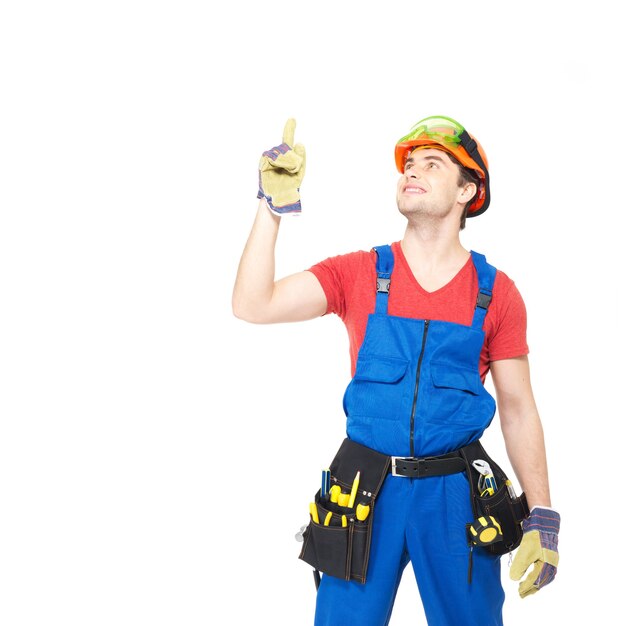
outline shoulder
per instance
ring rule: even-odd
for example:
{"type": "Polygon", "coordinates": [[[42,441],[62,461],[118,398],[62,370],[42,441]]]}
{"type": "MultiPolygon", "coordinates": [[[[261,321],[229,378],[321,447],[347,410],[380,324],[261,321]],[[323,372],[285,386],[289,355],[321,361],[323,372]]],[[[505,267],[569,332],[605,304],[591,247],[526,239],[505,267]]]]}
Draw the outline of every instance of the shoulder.
{"type": "Polygon", "coordinates": [[[493,299],[504,300],[517,296],[521,297],[514,282],[507,273],[493,265],[486,256],[480,253],[475,253],[478,257],[477,261],[485,263],[488,270],[494,276],[493,285],[493,299]]]}
{"type": "Polygon", "coordinates": [[[329,272],[335,274],[339,273],[348,275],[356,273],[363,269],[371,267],[375,267],[376,257],[374,249],[368,251],[364,250],[360,250],[328,257],[308,269],[317,275],[319,273],[324,274],[329,272]]]}
{"type": "Polygon", "coordinates": [[[482,254],[478,253],[478,263],[482,262],[487,272],[493,276],[492,299],[489,309],[491,315],[488,315],[497,328],[502,318],[512,311],[519,322],[521,317],[525,317],[525,306],[521,295],[515,284],[514,280],[504,271],[498,268],[493,264],[482,254]]]}
{"type": "Polygon", "coordinates": [[[497,296],[500,301],[522,300],[521,295],[514,281],[503,270],[496,270],[496,275],[494,283],[494,298],[497,296]]]}
{"type": "Polygon", "coordinates": [[[316,277],[325,293],[328,305],[327,312],[337,313],[340,317],[344,318],[349,304],[353,299],[355,294],[366,284],[372,284],[375,279],[375,263],[376,253],[372,250],[368,251],[360,250],[358,251],[329,257],[309,268],[310,272],[316,277]]]}
{"type": "Polygon", "coordinates": [[[497,289],[501,292],[505,292],[514,287],[514,281],[503,271],[499,269],[496,269],[496,275],[494,283],[494,289],[498,288],[497,289]]]}
{"type": "Polygon", "coordinates": [[[528,354],[528,346],[526,338],[527,318],[526,308],[522,297],[513,280],[503,271],[497,270],[493,291],[493,298],[485,323],[485,329],[488,339],[490,360],[498,360],[516,357],[528,354]]]}
{"type": "Polygon", "coordinates": [[[504,271],[496,268],[492,265],[495,275],[492,292],[492,299],[488,314],[486,321],[492,331],[497,332],[501,326],[510,324],[525,328],[526,324],[526,311],[523,299],[513,279],[504,271]]]}

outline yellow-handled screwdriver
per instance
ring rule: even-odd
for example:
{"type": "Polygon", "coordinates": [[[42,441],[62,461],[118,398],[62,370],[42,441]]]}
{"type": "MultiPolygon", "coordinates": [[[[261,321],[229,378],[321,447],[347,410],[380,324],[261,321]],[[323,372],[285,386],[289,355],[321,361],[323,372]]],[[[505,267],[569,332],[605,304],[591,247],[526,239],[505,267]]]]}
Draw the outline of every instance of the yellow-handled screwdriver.
{"type": "Polygon", "coordinates": [[[340,493],[338,496],[338,502],[339,506],[346,507],[350,506],[349,505],[350,494],[344,493],[340,493]]]}
{"type": "Polygon", "coordinates": [[[330,492],[330,501],[334,503],[338,503],[339,496],[341,493],[341,487],[338,485],[333,485],[330,489],[329,494],[330,492]]]}
{"type": "Polygon", "coordinates": [[[370,505],[358,504],[356,508],[356,514],[357,520],[362,521],[364,521],[368,516],[370,512],[370,505]]]}

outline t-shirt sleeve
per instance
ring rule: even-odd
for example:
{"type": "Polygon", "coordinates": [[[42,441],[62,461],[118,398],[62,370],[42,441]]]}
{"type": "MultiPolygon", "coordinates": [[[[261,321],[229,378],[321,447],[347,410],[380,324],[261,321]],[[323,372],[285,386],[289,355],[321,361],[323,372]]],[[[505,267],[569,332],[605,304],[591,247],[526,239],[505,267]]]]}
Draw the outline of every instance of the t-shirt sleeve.
{"type": "Polygon", "coordinates": [[[495,326],[489,344],[489,360],[493,361],[523,356],[529,353],[526,334],[527,328],[527,314],[525,305],[522,297],[514,282],[503,273],[499,271],[496,279],[500,284],[494,286],[494,293],[497,287],[502,290],[497,302],[495,326]]]}
{"type": "Polygon", "coordinates": [[[327,299],[327,309],[326,314],[334,313],[345,319],[347,303],[350,299],[356,276],[359,270],[360,265],[368,259],[368,252],[360,251],[347,254],[330,257],[312,266],[307,270],[314,274],[320,283],[327,299]]]}

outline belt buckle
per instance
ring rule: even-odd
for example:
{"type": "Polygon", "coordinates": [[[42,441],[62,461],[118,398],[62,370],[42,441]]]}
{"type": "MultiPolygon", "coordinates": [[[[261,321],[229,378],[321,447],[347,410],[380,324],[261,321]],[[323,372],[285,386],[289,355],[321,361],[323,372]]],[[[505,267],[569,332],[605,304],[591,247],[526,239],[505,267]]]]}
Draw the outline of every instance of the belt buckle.
{"type": "Polygon", "coordinates": [[[407,477],[406,475],[402,474],[397,474],[396,471],[396,460],[406,460],[407,458],[408,457],[391,456],[391,470],[392,476],[407,477]]]}

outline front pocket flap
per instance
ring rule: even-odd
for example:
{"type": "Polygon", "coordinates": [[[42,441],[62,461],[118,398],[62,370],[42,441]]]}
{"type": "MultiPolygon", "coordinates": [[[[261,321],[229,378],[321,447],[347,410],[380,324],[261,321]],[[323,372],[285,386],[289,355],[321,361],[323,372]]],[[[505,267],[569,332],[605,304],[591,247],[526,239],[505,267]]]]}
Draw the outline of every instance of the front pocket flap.
{"type": "Polygon", "coordinates": [[[457,389],[469,392],[475,395],[479,395],[481,382],[478,372],[469,369],[447,364],[435,363],[431,363],[431,375],[434,386],[439,387],[457,389]]]}
{"type": "Polygon", "coordinates": [[[356,367],[354,378],[356,380],[387,383],[394,383],[399,381],[404,375],[408,366],[408,361],[391,357],[371,356],[359,356],[356,367]]]}

